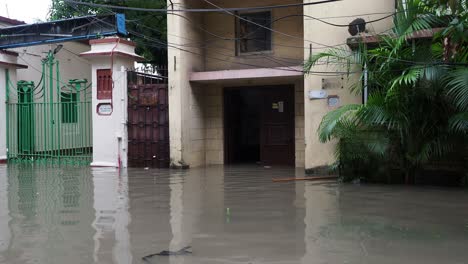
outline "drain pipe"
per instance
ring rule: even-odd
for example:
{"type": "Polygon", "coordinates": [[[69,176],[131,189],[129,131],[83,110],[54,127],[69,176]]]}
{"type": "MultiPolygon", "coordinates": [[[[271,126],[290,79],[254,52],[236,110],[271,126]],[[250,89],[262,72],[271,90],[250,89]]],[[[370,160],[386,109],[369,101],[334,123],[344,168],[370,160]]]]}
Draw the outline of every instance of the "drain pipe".
{"type": "Polygon", "coordinates": [[[121,149],[122,141],[122,137],[121,135],[117,135],[118,145],[118,160],[117,160],[119,172],[121,169],[122,164],[121,155],[121,149]]]}
{"type": "Polygon", "coordinates": [[[363,91],[363,104],[367,104],[368,98],[368,71],[367,62],[364,66],[364,70],[363,91]]]}

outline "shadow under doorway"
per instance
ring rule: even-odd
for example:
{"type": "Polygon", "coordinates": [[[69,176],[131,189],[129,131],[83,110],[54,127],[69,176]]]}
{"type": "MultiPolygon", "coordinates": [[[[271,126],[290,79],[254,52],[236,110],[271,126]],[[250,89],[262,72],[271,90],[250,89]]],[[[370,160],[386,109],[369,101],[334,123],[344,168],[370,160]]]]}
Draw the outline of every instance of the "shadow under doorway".
{"type": "Polygon", "coordinates": [[[225,157],[225,164],[247,164],[272,165],[289,165],[294,166],[295,161],[294,148],[294,86],[266,86],[264,87],[256,87],[224,88],[224,97],[225,157]]]}

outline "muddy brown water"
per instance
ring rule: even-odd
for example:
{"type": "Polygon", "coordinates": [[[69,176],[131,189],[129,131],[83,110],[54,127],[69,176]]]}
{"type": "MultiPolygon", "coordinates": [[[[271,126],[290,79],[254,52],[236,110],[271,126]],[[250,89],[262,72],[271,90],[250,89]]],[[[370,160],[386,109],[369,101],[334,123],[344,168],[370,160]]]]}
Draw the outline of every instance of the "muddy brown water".
{"type": "Polygon", "coordinates": [[[167,250],[176,251],[189,245],[194,254],[183,256],[154,256],[145,263],[240,263],[246,264],[269,263],[333,264],[344,263],[468,263],[468,194],[467,190],[443,188],[341,184],[330,182],[306,182],[272,183],[272,177],[303,177],[303,171],[285,168],[237,167],[213,167],[180,171],[131,169],[121,172],[111,169],[69,168],[49,168],[29,166],[0,166],[0,263],[84,263],[144,263],[141,257],[167,250]]]}

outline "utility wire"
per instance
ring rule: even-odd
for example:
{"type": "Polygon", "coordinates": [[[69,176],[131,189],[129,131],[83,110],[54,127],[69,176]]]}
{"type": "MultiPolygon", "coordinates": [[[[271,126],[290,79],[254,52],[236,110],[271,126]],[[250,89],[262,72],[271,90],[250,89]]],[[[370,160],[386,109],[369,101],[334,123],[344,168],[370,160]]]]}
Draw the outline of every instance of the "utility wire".
{"type": "MultiPolygon", "coordinates": [[[[174,46],[156,39],[146,36],[137,32],[133,31],[129,32],[144,39],[151,41],[153,41],[160,44],[155,46],[153,43],[152,46],[160,48],[168,49],[169,47],[189,53],[206,58],[225,62],[237,64],[242,65],[259,68],[266,68],[261,66],[246,63],[242,63],[233,61],[230,61],[214,57],[207,56],[191,51],[177,47],[174,46]]],[[[359,72],[308,72],[308,74],[336,74],[341,75],[346,74],[361,73],[359,72]]],[[[304,73],[304,71],[299,71],[295,69],[293,69],[293,71],[300,72],[304,73]]],[[[270,68],[274,69],[278,69],[275,67],[270,67],[270,68]]],[[[407,62],[414,63],[416,62],[410,61],[407,62]]],[[[228,55],[222,54],[226,57],[228,55]]],[[[423,63],[422,65],[427,65],[423,63]]],[[[234,56],[229,56],[232,57],[236,57],[234,56]]],[[[288,70],[286,69],[281,69],[284,70],[288,70]]],[[[349,53],[349,50],[345,50],[348,51],[349,53]]]]}
{"type": "MultiPolygon", "coordinates": [[[[144,39],[158,43],[160,43],[156,45],[147,43],[148,46],[153,46],[159,48],[167,49],[172,48],[192,54],[205,58],[215,60],[236,64],[258,68],[267,68],[257,65],[251,64],[225,60],[226,59],[221,59],[216,57],[206,56],[202,54],[188,50],[177,47],[153,38],[137,32],[130,30],[129,29],[129,33],[144,39]]],[[[289,71],[299,72],[304,74],[304,70],[297,70],[293,68],[284,68],[278,70],[289,71]]],[[[318,74],[338,74],[333,72],[310,72],[309,75],[318,74]]],[[[91,22],[92,19],[99,20],[105,23],[110,25],[111,24],[100,19],[96,17],[91,17],[87,19],[91,22]]],[[[78,11],[76,7],[72,5],[69,5],[73,8],[78,11]]],[[[274,69],[279,69],[276,67],[268,67],[274,69]]],[[[344,73],[340,74],[343,75],[344,73]]],[[[112,12],[114,11],[109,11],[112,12]]]]}
{"type": "Polygon", "coordinates": [[[326,0],[308,3],[287,4],[281,5],[273,5],[267,6],[251,7],[229,8],[222,10],[218,9],[199,9],[195,8],[185,9],[174,9],[168,10],[167,8],[161,9],[144,8],[132,7],[127,7],[121,6],[90,3],[72,0],[64,0],[64,2],[72,4],[83,5],[93,7],[108,8],[115,9],[136,11],[149,12],[159,12],[163,13],[182,12],[204,13],[209,12],[225,12],[224,10],[231,12],[251,11],[260,10],[265,10],[274,9],[295,7],[302,6],[307,6],[323,4],[334,2],[343,1],[341,0],[326,0]]]}
{"type": "Polygon", "coordinates": [[[208,0],[202,0],[205,2],[211,5],[228,14],[248,23],[252,24],[270,31],[284,36],[305,41],[318,45],[322,46],[331,47],[333,46],[331,46],[313,41],[305,39],[304,38],[292,35],[279,31],[263,25],[249,20],[232,12],[213,3],[208,0]]]}

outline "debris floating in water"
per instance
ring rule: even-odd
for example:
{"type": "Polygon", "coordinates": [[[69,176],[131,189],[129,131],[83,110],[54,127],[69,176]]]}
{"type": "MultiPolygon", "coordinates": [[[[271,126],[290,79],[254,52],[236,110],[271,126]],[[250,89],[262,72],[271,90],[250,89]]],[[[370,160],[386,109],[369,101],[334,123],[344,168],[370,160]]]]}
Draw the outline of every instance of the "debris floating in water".
{"type": "Polygon", "coordinates": [[[191,253],[193,252],[188,250],[191,249],[191,246],[188,246],[183,248],[178,251],[173,251],[165,250],[158,253],[149,255],[142,258],[142,260],[148,262],[152,257],[159,256],[181,256],[193,254],[191,253]]]}
{"type": "Polygon", "coordinates": [[[315,176],[314,177],[298,178],[275,178],[271,180],[274,182],[282,182],[299,181],[305,181],[324,180],[336,180],[339,178],[336,176],[323,176],[319,177],[315,176]]]}

